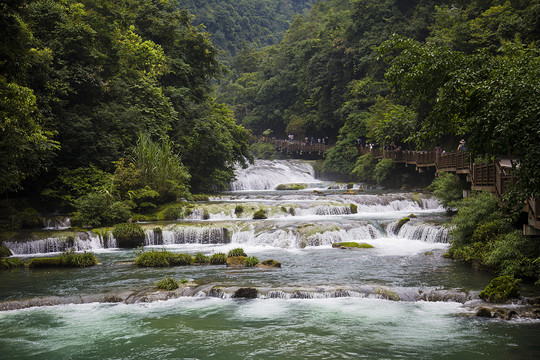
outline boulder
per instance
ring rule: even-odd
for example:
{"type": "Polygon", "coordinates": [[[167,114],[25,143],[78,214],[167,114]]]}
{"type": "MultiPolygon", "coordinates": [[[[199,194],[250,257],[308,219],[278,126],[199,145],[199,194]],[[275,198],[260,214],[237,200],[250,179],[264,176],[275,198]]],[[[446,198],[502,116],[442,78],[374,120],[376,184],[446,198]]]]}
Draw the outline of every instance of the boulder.
{"type": "Polygon", "coordinates": [[[271,259],[267,260],[266,260],[256,265],[257,268],[281,268],[281,263],[271,259]]]}
{"type": "Polygon", "coordinates": [[[493,303],[497,303],[504,302],[509,299],[516,298],[520,296],[519,286],[517,280],[510,276],[501,276],[492,280],[488,286],[481,292],[479,293],[479,297],[488,302],[493,303]]]}
{"type": "Polygon", "coordinates": [[[242,256],[234,256],[232,257],[228,257],[227,260],[226,266],[229,267],[238,268],[245,267],[246,257],[242,256]]]}
{"type": "Polygon", "coordinates": [[[237,298],[252,299],[257,298],[258,294],[258,293],[257,289],[253,288],[240,288],[234,293],[233,298],[237,298]]]}

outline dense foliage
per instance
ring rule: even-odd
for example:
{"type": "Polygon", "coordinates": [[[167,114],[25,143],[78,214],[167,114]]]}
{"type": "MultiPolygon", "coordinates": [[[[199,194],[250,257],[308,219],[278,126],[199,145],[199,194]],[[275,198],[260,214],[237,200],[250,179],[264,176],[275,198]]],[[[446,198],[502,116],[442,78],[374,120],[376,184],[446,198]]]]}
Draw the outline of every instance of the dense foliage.
{"type": "Polygon", "coordinates": [[[457,140],[464,137],[474,155],[519,157],[518,184],[521,197],[540,195],[540,164],[539,141],[540,56],[538,52],[540,4],[539,0],[527,1],[476,0],[468,1],[329,0],[315,4],[309,14],[297,17],[280,43],[260,50],[249,46],[241,50],[231,64],[232,72],[221,84],[221,99],[230,104],[239,120],[258,135],[270,128],[278,139],[292,132],[297,138],[329,136],[336,145],[328,153],[321,171],[349,175],[354,169],[358,154],[355,148],[359,141],[381,147],[392,142],[403,148],[433,148],[438,142],[447,150],[455,150],[457,140]]]}
{"type": "Polygon", "coordinates": [[[228,59],[233,56],[246,45],[250,44],[261,48],[265,46],[277,43],[281,40],[284,33],[288,28],[295,14],[301,13],[313,4],[316,0],[179,0],[180,7],[188,10],[195,15],[194,24],[203,24],[211,35],[212,42],[223,52],[224,57],[228,59]]]}
{"type": "Polygon", "coordinates": [[[0,7],[0,122],[0,164],[3,170],[0,180],[0,192],[13,191],[23,186],[34,194],[48,188],[44,194],[60,201],[63,206],[73,206],[76,199],[99,188],[100,179],[89,181],[78,176],[87,171],[112,173],[115,161],[131,156],[143,188],[147,185],[162,198],[187,192],[189,186],[193,190],[222,188],[233,176],[234,165],[239,162],[243,164],[250,158],[247,141],[249,132],[236,124],[229,110],[211,97],[211,80],[223,73],[224,68],[216,58],[218,51],[212,44],[204,28],[191,25],[192,16],[173,0],[126,0],[120,4],[111,0],[25,0],[1,2],[0,7]],[[138,151],[150,144],[164,150],[168,158],[157,152],[142,154],[138,151]],[[165,174],[149,174],[148,169],[161,168],[161,159],[169,160],[165,174]],[[33,178],[40,171],[47,175],[33,178]]]}

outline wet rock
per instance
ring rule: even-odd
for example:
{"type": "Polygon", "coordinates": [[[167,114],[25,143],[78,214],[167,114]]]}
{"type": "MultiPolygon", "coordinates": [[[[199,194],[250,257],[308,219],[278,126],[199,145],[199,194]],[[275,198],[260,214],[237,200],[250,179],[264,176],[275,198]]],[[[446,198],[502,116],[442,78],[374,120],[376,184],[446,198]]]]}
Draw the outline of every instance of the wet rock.
{"type": "Polygon", "coordinates": [[[256,265],[257,268],[281,268],[281,263],[272,259],[268,259],[270,260],[266,260],[256,265]]]}
{"type": "Polygon", "coordinates": [[[400,301],[401,299],[399,295],[394,291],[390,289],[382,287],[378,287],[374,289],[374,293],[387,300],[396,301],[400,301]]]}
{"type": "Polygon", "coordinates": [[[480,291],[479,297],[488,302],[494,303],[498,303],[503,302],[509,299],[518,298],[520,294],[518,283],[513,277],[507,276],[501,276],[492,280],[488,286],[481,292],[480,291]]]}
{"type": "Polygon", "coordinates": [[[336,243],[332,244],[333,249],[334,248],[345,249],[367,248],[373,248],[373,246],[369,244],[365,243],[347,242],[343,242],[339,243],[336,243]]]}
{"type": "Polygon", "coordinates": [[[214,287],[208,292],[207,296],[211,297],[220,298],[224,298],[225,295],[222,289],[214,287]]]}
{"type": "Polygon", "coordinates": [[[257,289],[253,288],[240,288],[234,293],[233,298],[237,298],[252,299],[257,298],[258,294],[258,293],[257,289]]]}
{"type": "Polygon", "coordinates": [[[228,256],[226,265],[227,267],[240,268],[245,267],[246,257],[242,256],[234,256],[233,257],[229,257],[228,256]]]}
{"type": "Polygon", "coordinates": [[[484,307],[482,307],[476,312],[476,316],[478,317],[491,318],[492,316],[491,311],[488,309],[484,307]]]}

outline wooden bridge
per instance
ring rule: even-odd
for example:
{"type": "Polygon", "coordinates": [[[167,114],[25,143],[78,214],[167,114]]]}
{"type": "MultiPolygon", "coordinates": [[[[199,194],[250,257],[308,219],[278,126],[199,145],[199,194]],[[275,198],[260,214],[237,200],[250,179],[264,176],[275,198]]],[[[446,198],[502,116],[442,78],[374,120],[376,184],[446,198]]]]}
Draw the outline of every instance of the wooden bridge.
{"type": "MultiPolygon", "coordinates": [[[[484,191],[491,191],[500,198],[514,180],[513,171],[513,163],[518,159],[502,158],[496,159],[493,163],[477,164],[472,162],[470,153],[466,152],[456,151],[445,153],[439,155],[434,151],[411,151],[371,149],[367,147],[359,147],[359,152],[362,154],[372,153],[376,159],[390,159],[397,163],[402,163],[408,165],[415,166],[420,172],[425,168],[434,168],[436,172],[451,172],[457,174],[465,174],[467,180],[471,185],[471,190],[484,191]]],[[[524,211],[528,212],[528,224],[524,225],[524,233],[528,235],[540,235],[540,201],[531,198],[526,201],[524,211]]]]}
{"type": "Polygon", "coordinates": [[[331,147],[329,145],[317,142],[313,144],[309,142],[291,141],[271,139],[266,138],[262,140],[267,143],[271,143],[278,151],[288,154],[300,157],[305,156],[311,157],[322,158],[325,156],[325,152],[331,147]]]}

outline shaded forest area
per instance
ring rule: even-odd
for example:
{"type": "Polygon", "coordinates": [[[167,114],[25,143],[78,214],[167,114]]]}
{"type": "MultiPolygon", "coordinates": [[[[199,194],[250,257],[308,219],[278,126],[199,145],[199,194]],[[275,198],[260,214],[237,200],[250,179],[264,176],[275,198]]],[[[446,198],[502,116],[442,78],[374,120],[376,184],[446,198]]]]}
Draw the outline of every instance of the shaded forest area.
{"type": "Polygon", "coordinates": [[[218,51],[203,28],[191,25],[192,16],[173,1],[129,0],[120,2],[109,0],[32,0],[3,1],[0,7],[0,87],[2,95],[0,99],[0,193],[7,197],[30,197],[32,202],[39,198],[46,208],[66,211],[87,206],[102,207],[113,213],[105,223],[125,219],[129,211],[144,206],[149,207],[194,192],[224,188],[233,177],[235,164],[244,164],[252,158],[248,150],[248,131],[237,124],[230,109],[212,99],[211,81],[226,70],[217,59],[218,51]]]}

